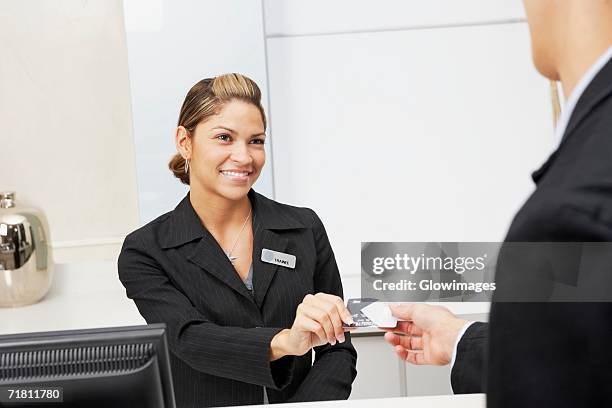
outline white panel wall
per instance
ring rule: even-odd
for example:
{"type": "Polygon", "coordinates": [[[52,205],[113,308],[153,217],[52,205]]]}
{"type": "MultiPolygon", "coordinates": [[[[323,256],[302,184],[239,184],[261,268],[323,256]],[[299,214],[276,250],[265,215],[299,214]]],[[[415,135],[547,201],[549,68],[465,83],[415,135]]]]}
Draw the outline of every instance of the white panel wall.
{"type": "Polygon", "coordinates": [[[382,0],[377,1],[365,0],[308,0],[264,0],[266,23],[266,34],[270,37],[283,36],[310,35],[324,33],[331,33],[388,30],[398,30],[417,27],[475,24],[498,22],[497,23],[524,20],[524,11],[520,0],[382,0]]]}
{"type": "MultiPolygon", "coordinates": [[[[262,8],[261,0],[236,0],[232,1],[214,0],[125,0],[127,40],[133,107],[141,223],[145,223],[174,208],[188,189],[172,176],[166,165],[175,151],[174,134],[179,111],[185,96],[192,85],[204,78],[230,72],[243,73],[255,80],[262,90],[265,108],[267,104],[267,86],[262,8]]],[[[273,197],[272,170],[272,159],[268,147],[268,162],[256,186],[257,190],[268,196],[273,197]]]]}
{"type": "MultiPolygon", "coordinates": [[[[536,74],[531,62],[528,30],[525,23],[513,23],[381,32],[369,32],[335,35],[311,35],[268,38],[269,78],[273,116],[276,198],[281,201],[313,208],[323,217],[343,276],[359,274],[360,241],[493,241],[502,239],[514,213],[533,188],[529,175],[546,157],[552,146],[552,124],[547,82],[536,74]]],[[[387,12],[394,24],[398,17],[391,7],[387,12]]],[[[276,23],[266,20],[266,25],[274,27],[276,23]]]]}
{"type": "MultiPolygon", "coordinates": [[[[516,0],[383,0],[375,2],[363,0],[308,1],[292,0],[264,0],[271,110],[273,115],[276,200],[315,209],[324,221],[345,283],[360,272],[360,241],[501,241],[515,212],[534,188],[529,175],[543,162],[554,147],[548,82],[538,75],[532,65],[528,31],[521,2],[516,0]]],[[[379,340],[374,344],[381,359],[374,361],[363,355],[352,398],[381,396],[450,394],[449,367],[405,367],[403,386],[397,387],[398,373],[393,351],[379,340]]]]}
{"type": "Polygon", "coordinates": [[[0,190],[16,190],[18,201],[40,207],[48,216],[56,261],[62,262],[83,259],[111,259],[115,257],[125,234],[137,225],[138,219],[127,60],[121,0],[33,0],[29,1],[3,0],[0,5],[0,151],[2,155],[0,167],[0,190]]]}

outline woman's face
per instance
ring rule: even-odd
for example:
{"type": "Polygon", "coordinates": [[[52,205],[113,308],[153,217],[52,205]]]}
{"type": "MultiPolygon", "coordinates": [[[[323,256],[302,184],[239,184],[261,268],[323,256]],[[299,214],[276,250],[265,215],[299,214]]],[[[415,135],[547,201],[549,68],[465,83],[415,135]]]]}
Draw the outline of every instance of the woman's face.
{"type": "Polygon", "coordinates": [[[249,103],[238,100],[231,100],[223,105],[217,114],[198,124],[191,136],[185,141],[190,147],[187,152],[187,156],[190,160],[189,168],[191,189],[198,188],[210,193],[232,200],[238,200],[244,198],[259,176],[265,161],[265,153],[264,146],[265,132],[261,114],[257,107],[249,103]]]}

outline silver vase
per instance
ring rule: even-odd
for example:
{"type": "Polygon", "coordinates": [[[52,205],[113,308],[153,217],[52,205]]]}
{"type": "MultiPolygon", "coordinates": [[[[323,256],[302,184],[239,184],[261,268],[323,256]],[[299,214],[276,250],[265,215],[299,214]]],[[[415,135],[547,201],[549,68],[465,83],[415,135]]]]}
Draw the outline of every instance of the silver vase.
{"type": "Polygon", "coordinates": [[[34,303],[43,298],[50,288],[52,280],[52,258],[48,240],[49,235],[45,216],[41,211],[31,208],[23,208],[15,204],[15,192],[1,192],[0,197],[0,307],[16,307],[34,303]]]}

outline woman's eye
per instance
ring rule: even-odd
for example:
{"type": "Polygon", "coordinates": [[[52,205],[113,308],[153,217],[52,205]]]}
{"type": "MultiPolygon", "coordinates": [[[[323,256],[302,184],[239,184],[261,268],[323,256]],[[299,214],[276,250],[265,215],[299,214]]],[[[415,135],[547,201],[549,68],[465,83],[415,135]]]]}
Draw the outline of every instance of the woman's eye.
{"type": "Polygon", "coordinates": [[[231,139],[230,135],[226,134],[222,134],[217,136],[217,139],[227,142],[231,140],[231,139]]]}
{"type": "Polygon", "coordinates": [[[251,140],[251,143],[254,144],[258,144],[262,145],[265,144],[265,140],[260,138],[256,139],[251,140]]]}

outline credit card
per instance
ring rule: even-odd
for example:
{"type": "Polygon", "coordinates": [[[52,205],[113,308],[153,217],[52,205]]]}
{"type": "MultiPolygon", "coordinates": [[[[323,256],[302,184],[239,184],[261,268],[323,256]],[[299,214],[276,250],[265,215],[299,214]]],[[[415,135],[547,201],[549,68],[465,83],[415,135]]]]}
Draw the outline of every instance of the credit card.
{"type": "Polygon", "coordinates": [[[362,308],[361,313],[367,317],[372,323],[378,327],[383,328],[396,328],[398,320],[392,313],[387,303],[381,302],[374,302],[362,308]]]}
{"type": "Polygon", "coordinates": [[[353,298],[347,300],[347,308],[351,314],[355,325],[348,325],[344,324],[343,327],[348,328],[364,328],[369,327],[392,328],[396,327],[398,321],[403,321],[403,319],[399,319],[393,316],[387,302],[383,302],[373,298],[353,298]]]}
{"type": "Polygon", "coordinates": [[[351,314],[355,325],[348,325],[344,324],[343,327],[348,328],[355,328],[370,327],[375,326],[373,322],[366,316],[361,312],[362,308],[363,308],[377,301],[377,299],[365,298],[353,298],[347,300],[347,308],[351,314]]]}

